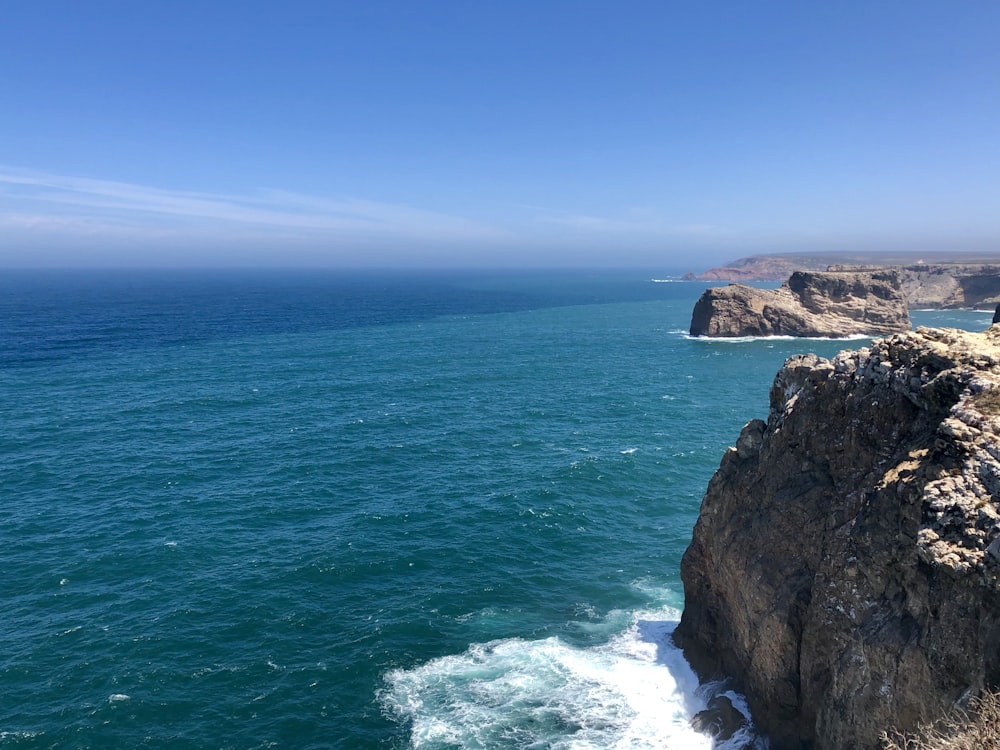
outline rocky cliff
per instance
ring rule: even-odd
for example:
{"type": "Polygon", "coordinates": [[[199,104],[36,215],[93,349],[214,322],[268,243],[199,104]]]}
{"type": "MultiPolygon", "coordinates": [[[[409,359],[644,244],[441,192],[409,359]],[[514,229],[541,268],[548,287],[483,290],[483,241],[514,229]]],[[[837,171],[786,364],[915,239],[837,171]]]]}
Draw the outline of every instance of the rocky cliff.
{"type": "Polygon", "coordinates": [[[910,329],[910,323],[905,299],[901,291],[898,275],[893,271],[825,273],[795,271],[779,289],[768,290],[737,284],[706,290],[693,309],[690,334],[717,337],[760,336],[777,335],[843,337],[856,334],[881,335],[910,329]]]}
{"type": "MultiPolygon", "coordinates": [[[[1000,300],[1000,264],[969,264],[951,263],[933,264],[919,263],[893,267],[900,275],[901,287],[911,309],[966,308],[994,307],[1000,300]]],[[[874,267],[851,265],[831,265],[829,271],[871,271],[874,267]]]]}
{"type": "Polygon", "coordinates": [[[899,274],[903,292],[911,309],[992,307],[1000,302],[1000,260],[995,253],[964,257],[953,254],[937,254],[921,258],[914,253],[882,254],[853,254],[837,253],[815,254],[802,253],[752,256],[736,260],[723,267],[713,268],[691,277],[699,280],[717,282],[781,281],[797,270],[842,272],[847,271],[871,271],[893,269],[899,274]]]}
{"type": "Polygon", "coordinates": [[[923,328],[874,342],[870,348],[842,353],[830,361],[808,355],[791,358],[775,377],[767,422],[755,420],[745,427],[709,484],[691,542],[682,562],[686,609],[674,637],[703,677],[730,676],[745,691],[758,725],[770,734],[772,749],[854,750],[879,747],[878,736],[886,728],[908,729],[931,720],[982,688],[1000,681],[1000,325],[982,334],[923,328]]]}

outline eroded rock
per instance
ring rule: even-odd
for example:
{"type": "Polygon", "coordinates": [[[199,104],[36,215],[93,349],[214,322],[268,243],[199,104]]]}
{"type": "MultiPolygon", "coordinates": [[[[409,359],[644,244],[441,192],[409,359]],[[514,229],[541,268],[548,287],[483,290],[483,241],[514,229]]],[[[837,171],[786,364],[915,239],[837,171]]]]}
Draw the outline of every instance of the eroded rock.
{"type": "Polygon", "coordinates": [[[824,273],[799,271],[794,273],[779,289],[764,289],[738,284],[706,290],[694,307],[690,329],[691,335],[716,337],[769,336],[775,335],[841,337],[853,335],[882,335],[911,329],[905,297],[901,290],[898,274],[892,270],[869,272],[824,273]]]}
{"type": "Polygon", "coordinates": [[[733,704],[730,698],[725,695],[717,695],[712,698],[705,709],[695,714],[691,721],[691,725],[695,730],[708,735],[719,742],[730,740],[738,732],[747,730],[749,723],[747,719],[733,704]]]}
{"type": "Polygon", "coordinates": [[[733,677],[746,693],[756,725],[771,736],[771,749],[857,750],[879,747],[878,734],[888,728],[910,729],[941,714],[963,697],[1000,680],[1000,325],[981,333],[925,328],[873,342],[870,348],[843,352],[831,361],[808,355],[791,358],[774,378],[768,420],[749,423],[710,481],[691,543],[681,563],[686,605],[675,639],[704,678],[733,677]]]}

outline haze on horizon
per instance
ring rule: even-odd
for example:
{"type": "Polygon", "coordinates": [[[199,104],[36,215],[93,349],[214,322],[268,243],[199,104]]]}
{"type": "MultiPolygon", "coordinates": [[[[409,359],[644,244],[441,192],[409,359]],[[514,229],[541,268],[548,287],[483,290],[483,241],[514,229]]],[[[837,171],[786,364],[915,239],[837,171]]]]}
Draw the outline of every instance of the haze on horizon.
{"type": "Polygon", "coordinates": [[[805,3],[786,1],[680,3],[645,0],[529,3],[410,2],[172,3],[50,0],[6,5],[0,45],[0,266],[649,266],[702,268],[755,252],[1000,252],[1000,4],[986,0],[805,3]]]}

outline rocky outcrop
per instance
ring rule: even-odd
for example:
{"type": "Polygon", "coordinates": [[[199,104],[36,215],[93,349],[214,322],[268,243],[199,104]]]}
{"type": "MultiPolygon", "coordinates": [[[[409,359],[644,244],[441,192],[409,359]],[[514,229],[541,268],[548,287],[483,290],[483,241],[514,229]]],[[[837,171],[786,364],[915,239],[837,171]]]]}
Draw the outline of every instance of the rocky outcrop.
{"type": "Polygon", "coordinates": [[[710,698],[705,709],[695,714],[691,720],[691,726],[697,731],[710,736],[718,743],[729,741],[739,732],[746,734],[752,731],[748,724],[747,717],[733,705],[731,698],[723,693],[710,698]]]}
{"type": "Polygon", "coordinates": [[[909,729],[934,719],[983,688],[1000,684],[1000,325],[981,333],[925,328],[874,342],[870,348],[843,352],[830,361],[811,355],[793,357],[778,373],[771,390],[769,419],[749,422],[709,483],[691,543],[681,563],[686,607],[674,637],[703,678],[732,677],[747,696],[756,725],[770,734],[772,750],[863,750],[879,747],[878,734],[889,728],[909,729]]]}
{"type": "MultiPolygon", "coordinates": [[[[911,309],[945,309],[994,307],[1000,300],[1000,264],[964,264],[952,263],[934,264],[919,263],[893,267],[900,275],[901,287],[911,309]]],[[[852,266],[837,265],[829,267],[831,271],[848,271],[873,270],[871,266],[852,266]]]]}
{"type": "Polygon", "coordinates": [[[911,309],[987,307],[1000,302],[1000,256],[996,253],[957,254],[953,253],[839,253],[768,254],[745,257],[695,275],[691,274],[692,279],[713,282],[743,282],[782,281],[795,271],[870,271],[893,268],[899,272],[903,289],[911,309]]]}
{"type": "Polygon", "coordinates": [[[881,335],[910,329],[910,323],[905,299],[902,294],[898,276],[894,271],[826,273],[800,271],[795,273],[778,289],[761,289],[740,284],[706,290],[694,307],[690,331],[691,335],[717,337],[770,336],[776,335],[839,337],[854,335],[881,335]]]}
{"type": "Polygon", "coordinates": [[[990,307],[1000,302],[1000,265],[942,265],[938,266],[919,266],[905,267],[902,271],[903,288],[912,308],[971,308],[990,307]]]}

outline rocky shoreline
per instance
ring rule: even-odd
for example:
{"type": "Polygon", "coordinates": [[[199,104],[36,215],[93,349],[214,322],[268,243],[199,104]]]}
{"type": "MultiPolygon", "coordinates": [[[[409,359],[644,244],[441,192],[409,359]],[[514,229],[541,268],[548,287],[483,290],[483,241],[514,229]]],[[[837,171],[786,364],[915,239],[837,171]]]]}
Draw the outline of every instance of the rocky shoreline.
{"type": "Polygon", "coordinates": [[[925,328],[875,341],[869,348],[843,352],[830,361],[808,354],[791,358],[774,378],[767,421],[754,420],[745,427],[710,482],[682,568],[686,607],[674,638],[703,678],[730,678],[745,692],[757,725],[770,736],[772,750],[875,750],[885,729],[911,730],[1000,682],[1000,324],[982,333],[925,328]]]}

